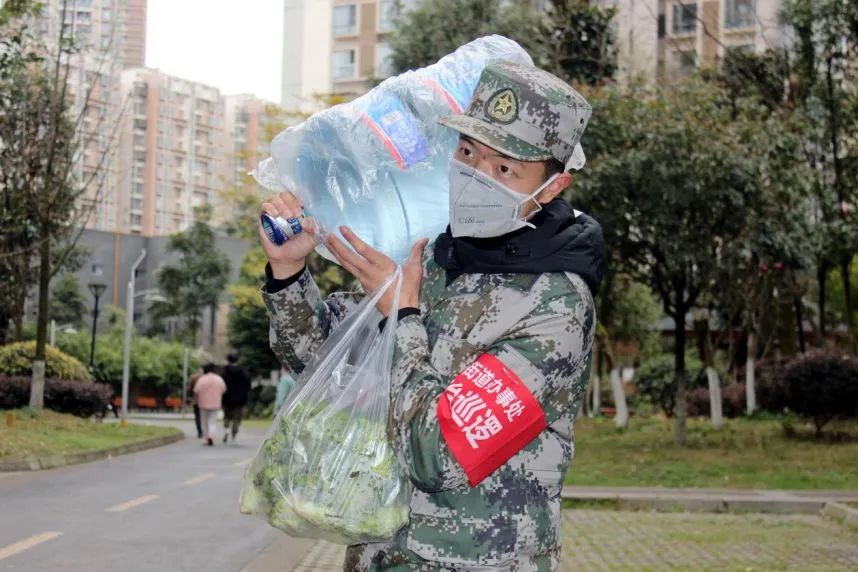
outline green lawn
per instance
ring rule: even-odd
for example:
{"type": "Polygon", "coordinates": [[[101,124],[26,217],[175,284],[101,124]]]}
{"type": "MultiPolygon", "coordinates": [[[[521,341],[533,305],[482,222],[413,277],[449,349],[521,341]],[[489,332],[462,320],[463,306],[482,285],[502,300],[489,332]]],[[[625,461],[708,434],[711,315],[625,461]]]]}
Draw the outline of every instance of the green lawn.
{"type": "MultiPolygon", "coordinates": [[[[689,420],[688,447],[682,448],[675,445],[673,420],[654,418],[634,418],[625,432],[615,429],[612,419],[581,418],[576,422],[575,435],[576,454],[566,480],[567,484],[589,486],[685,487],[762,489],[845,489],[858,490],[858,438],[839,442],[817,441],[802,433],[802,438],[785,438],[780,420],[728,420],[720,431],[713,430],[709,423],[701,420],[689,420]]],[[[855,426],[844,428],[855,433],[855,426]]]]}
{"type": "Polygon", "coordinates": [[[179,430],[173,428],[136,425],[129,425],[123,429],[112,423],[99,423],[46,410],[38,414],[25,410],[17,410],[15,427],[7,427],[5,411],[0,411],[0,460],[22,459],[31,456],[93,452],[172,434],[179,430]]]}

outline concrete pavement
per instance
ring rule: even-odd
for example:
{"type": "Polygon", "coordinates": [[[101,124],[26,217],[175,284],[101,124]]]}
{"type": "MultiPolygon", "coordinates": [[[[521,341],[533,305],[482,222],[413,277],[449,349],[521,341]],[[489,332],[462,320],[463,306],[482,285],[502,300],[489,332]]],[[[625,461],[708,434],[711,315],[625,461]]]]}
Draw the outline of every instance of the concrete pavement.
{"type": "MultiPolygon", "coordinates": [[[[237,572],[261,554],[276,540],[284,542],[284,536],[264,522],[238,513],[238,499],[243,471],[261,440],[263,430],[242,431],[237,444],[202,447],[196,439],[192,422],[146,421],[180,426],[190,438],[173,445],[98,462],[35,473],[5,474],[0,482],[0,571],[37,571],[120,570],[127,572],[176,571],[237,572]]],[[[285,538],[290,559],[282,560],[280,570],[289,570],[313,544],[308,541],[285,538]]]]}

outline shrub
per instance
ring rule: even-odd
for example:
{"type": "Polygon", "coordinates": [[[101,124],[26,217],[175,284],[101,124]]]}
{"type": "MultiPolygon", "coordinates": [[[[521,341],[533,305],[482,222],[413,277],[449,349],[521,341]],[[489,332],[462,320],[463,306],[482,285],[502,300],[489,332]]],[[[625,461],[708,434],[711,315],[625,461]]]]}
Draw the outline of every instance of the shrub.
{"type": "Polygon", "coordinates": [[[251,417],[269,417],[273,415],[274,404],[276,397],[276,387],[267,385],[257,385],[251,389],[248,404],[248,415],[251,417]]]}
{"type": "MultiPolygon", "coordinates": [[[[636,372],[634,383],[639,394],[664,411],[666,415],[672,416],[675,408],[675,399],[677,386],[674,371],[674,356],[670,354],[664,354],[644,362],[636,372]]],[[[686,354],[686,374],[689,380],[688,386],[689,390],[702,386],[706,383],[703,364],[695,357],[686,354]]]]}
{"type": "MultiPolygon", "coordinates": [[[[722,407],[722,412],[724,417],[733,418],[743,415],[746,409],[746,389],[745,384],[735,383],[721,387],[722,407]]],[[[689,391],[687,398],[688,400],[688,416],[710,416],[710,393],[708,387],[700,387],[689,391]]]]}
{"type": "MultiPolygon", "coordinates": [[[[112,389],[104,384],[88,381],[78,381],[55,379],[45,379],[45,407],[51,410],[81,417],[89,417],[93,415],[101,415],[106,409],[108,401],[113,393],[112,389]]],[[[29,405],[30,386],[31,380],[27,377],[12,377],[0,376],[0,409],[17,409],[29,405]]]]}
{"type": "MultiPolygon", "coordinates": [[[[786,364],[782,361],[774,359],[763,359],[755,362],[755,383],[757,402],[759,409],[773,413],[783,413],[787,407],[786,392],[783,379],[786,364]]],[[[745,367],[738,370],[737,381],[744,384],[746,380],[745,367]]]]}
{"type": "MultiPolygon", "coordinates": [[[[11,377],[18,376],[32,376],[32,363],[35,356],[36,342],[31,340],[26,342],[17,342],[0,347],[0,374],[11,377]]],[[[91,380],[90,375],[85,366],[77,359],[51,346],[46,346],[46,368],[45,377],[54,379],[71,380],[91,380]]]]}
{"type": "Polygon", "coordinates": [[[817,437],[820,436],[825,425],[834,418],[858,417],[858,359],[838,352],[828,351],[817,351],[802,356],[789,363],[785,370],[783,380],[787,406],[799,416],[811,418],[815,426],[817,437]]]}

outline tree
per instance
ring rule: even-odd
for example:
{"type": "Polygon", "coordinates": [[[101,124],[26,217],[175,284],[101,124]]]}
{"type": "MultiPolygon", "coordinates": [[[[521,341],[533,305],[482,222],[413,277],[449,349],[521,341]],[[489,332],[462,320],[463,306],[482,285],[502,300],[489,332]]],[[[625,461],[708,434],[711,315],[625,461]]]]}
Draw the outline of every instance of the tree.
{"type": "MultiPolygon", "coordinates": [[[[130,382],[139,391],[148,392],[158,390],[173,393],[181,390],[184,353],[184,349],[181,344],[138,335],[133,333],[130,369],[130,382]]],[[[107,330],[97,336],[94,375],[96,380],[116,386],[121,382],[123,366],[125,316],[123,310],[113,306],[107,306],[107,330]]],[[[65,352],[85,362],[89,359],[90,343],[89,332],[76,333],[62,333],[57,336],[57,345],[65,352]]],[[[192,352],[190,359],[190,368],[194,369],[199,365],[192,352]]]]}
{"type": "Polygon", "coordinates": [[[57,282],[52,291],[49,311],[51,319],[62,325],[70,324],[76,327],[80,327],[87,309],[78,279],[74,274],[65,274],[57,282]]]}
{"type": "Polygon", "coordinates": [[[178,261],[162,266],[158,272],[157,279],[160,290],[167,300],[157,305],[157,311],[162,316],[169,315],[182,319],[182,336],[186,343],[195,345],[201,322],[203,309],[209,307],[213,309],[217,306],[219,296],[225,288],[229,277],[230,265],[227,256],[216,249],[215,234],[209,223],[211,216],[211,208],[206,206],[197,209],[195,213],[195,222],[185,231],[171,236],[168,241],[167,252],[178,255],[178,261]]]}
{"type": "Polygon", "coordinates": [[[626,271],[654,288],[665,312],[675,322],[674,361],[677,382],[676,409],[676,442],[685,444],[687,374],[685,360],[687,315],[704,293],[710,289],[723,255],[747,226],[748,208],[758,190],[757,167],[742,144],[741,132],[733,118],[726,93],[695,78],[670,87],[655,90],[632,84],[627,89],[611,88],[592,93],[591,100],[600,113],[595,114],[588,129],[585,143],[592,159],[576,184],[582,203],[606,228],[606,239],[626,271]]]}
{"type": "Polygon", "coordinates": [[[820,329],[823,336],[826,330],[825,307],[828,270],[833,267],[839,267],[842,282],[845,314],[853,342],[853,350],[858,349],[858,334],[855,330],[851,280],[849,266],[858,246],[858,227],[854,219],[854,206],[858,197],[858,145],[858,92],[854,75],[854,62],[858,54],[858,4],[845,0],[785,0],[783,8],[783,18],[794,34],[794,102],[805,118],[805,152],[808,164],[817,175],[815,212],[817,244],[816,250],[820,329]]]}
{"type": "MultiPolygon", "coordinates": [[[[41,38],[29,31],[28,22],[40,15],[41,4],[25,0],[15,0],[0,6],[0,28],[2,35],[0,50],[0,158],[3,168],[4,222],[13,221],[8,240],[1,241],[4,247],[12,247],[3,255],[17,258],[11,266],[17,278],[27,279],[33,258],[38,264],[38,310],[30,405],[37,410],[43,406],[45,360],[50,282],[77,251],[76,244],[88,218],[99,201],[106,176],[102,176],[112,157],[119,122],[110,130],[104,126],[109,114],[96,113],[93,97],[99,83],[97,79],[106,58],[102,58],[94,71],[87,68],[80,44],[70,35],[70,26],[60,26],[57,38],[41,38]],[[92,78],[82,93],[73,93],[70,80],[72,71],[92,71],[92,78]]],[[[18,308],[14,302],[24,284],[16,284],[11,295],[13,312],[18,308]]],[[[67,4],[64,0],[59,14],[60,22],[66,22],[67,4]]]]}
{"type": "Polygon", "coordinates": [[[232,297],[227,332],[230,345],[238,350],[241,365],[245,366],[254,375],[267,375],[270,370],[279,369],[280,365],[270,348],[268,335],[269,317],[259,288],[264,281],[265,255],[260,246],[256,245],[245,254],[237,282],[229,287],[229,291],[232,297]]]}
{"type": "Polygon", "coordinates": [[[610,22],[614,9],[601,8],[580,0],[558,0],[550,2],[545,12],[540,12],[534,2],[505,2],[501,0],[427,0],[418,7],[403,14],[390,40],[392,66],[397,73],[431,64],[462,45],[482,36],[499,34],[517,41],[532,57],[536,65],[566,80],[594,84],[612,75],[616,68],[613,33],[610,22]]]}

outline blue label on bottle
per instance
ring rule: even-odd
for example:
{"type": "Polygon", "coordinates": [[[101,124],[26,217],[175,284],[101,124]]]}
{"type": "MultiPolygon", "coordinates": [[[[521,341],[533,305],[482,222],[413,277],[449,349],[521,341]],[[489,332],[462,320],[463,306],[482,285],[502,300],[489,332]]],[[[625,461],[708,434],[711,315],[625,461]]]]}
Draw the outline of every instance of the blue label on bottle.
{"type": "Polygon", "coordinates": [[[429,146],[420,128],[419,124],[412,115],[396,97],[390,94],[381,94],[360,108],[376,134],[397,162],[401,168],[407,168],[426,159],[429,154],[429,146]]]}

